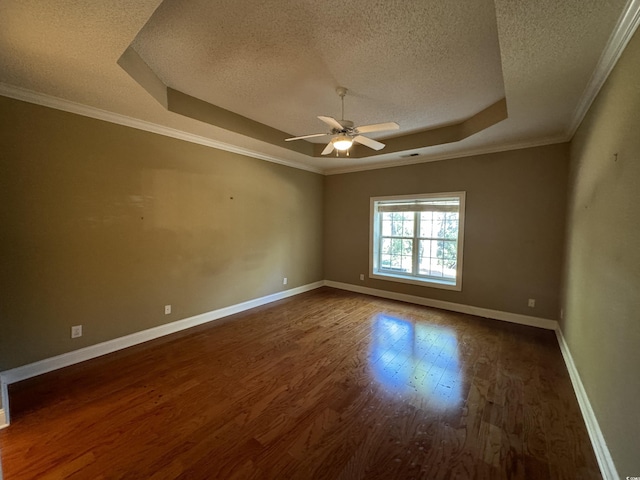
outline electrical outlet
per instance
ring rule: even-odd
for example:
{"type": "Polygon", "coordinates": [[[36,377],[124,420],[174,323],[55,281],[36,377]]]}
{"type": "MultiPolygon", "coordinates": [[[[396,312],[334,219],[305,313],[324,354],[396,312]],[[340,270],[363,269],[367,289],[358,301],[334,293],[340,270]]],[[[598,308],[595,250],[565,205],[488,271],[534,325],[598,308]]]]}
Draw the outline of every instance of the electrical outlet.
{"type": "Polygon", "coordinates": [[[529,299],[528,302],[528,307],[533,308],[535,307],[536,300],[534,299],[529,299]]]}
{"type": "Polygon", "coordinates": [[[78,325],[76,326],[72,326],[71,329],[71,338],[77,338],[82,336],[82,325],[78,325]]]}
{"type": "Polygon", "coordinates": [[[288,281],[287,277],[284,277],[283,280],[283,285],[287,285],[288,281]]]}
{"type": "Polygon", "coordinates": [[[171,309],[172,309],[171,305],[165,305],[164,310],[165,315],[171,314],[171,309]]]}
{"type": "Polygon", "coordinates": [[[365,277],[365,276],[364,274],[360,274],[360,280],[363,281],[364,281],[365,277]]]}

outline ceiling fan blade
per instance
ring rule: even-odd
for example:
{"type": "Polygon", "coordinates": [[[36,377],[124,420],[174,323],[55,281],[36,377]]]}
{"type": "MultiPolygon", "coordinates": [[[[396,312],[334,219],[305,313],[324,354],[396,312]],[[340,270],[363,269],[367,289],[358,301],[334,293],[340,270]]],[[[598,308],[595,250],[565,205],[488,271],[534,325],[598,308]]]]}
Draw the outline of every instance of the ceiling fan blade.
{"type": "Polygon", "coordinates": [[[333,142],[329,142],[323,151],[322,151],[321,155],[326,155],[332,153],[334,149],[333,142]]]}
{"type": "Polygon", "coordinates": [[[332,117],[320,116],[316,117],[331,127],[338,130],[343,130],[344,128],[337,120],[332,117]]]}
{"type": "Polygon", "coordinates": [[[323,133],[316,133],[318,134],[313,134],[296,137],[288,138],[284,140],[286,141],[290,141],[303,139],[310,138],[318,137],[323,136],[329,135],[331,134],[323,133]]]}
{"type": "Polygon", "coordinates": [[[385,147],[385,144],[361,135],[359,135],[353,138],[353,142],[359,143],[375,150],[380,150],[385,147]]]}
{"type": "Polygon", "coordinates": [[[396,130],[400,128],[398,124],[394,122],[388,122],[386,123],[373,124],[357,127],[356,130],[357,133],[368,133],[389,130],[396,130]]]}

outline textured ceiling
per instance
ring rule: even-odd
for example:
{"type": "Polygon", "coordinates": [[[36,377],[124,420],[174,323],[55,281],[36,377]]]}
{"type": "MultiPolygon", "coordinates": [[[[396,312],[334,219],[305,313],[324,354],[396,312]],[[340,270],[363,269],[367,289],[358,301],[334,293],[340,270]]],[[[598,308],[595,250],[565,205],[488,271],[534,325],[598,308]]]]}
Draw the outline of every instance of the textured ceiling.
{"type": "Polygon", "coordinates": [[[445,0],[389,2],[326,0],[322,2],[282,0],[276,5],[246,0],[203,1],[165,0],[134,40],[133,47],[165,85],[246,117],[294,135],[325,131],[316,115],[328,115],[340,118],[340,102],[334,88],[340,84],[350,89],[345,104],[345,117],[359,125],[392,121],[400,124],[402,134],[468,118],[504,97],[504,91],[496,19],[493,0],[457,1],[445,0]]]}
{"type": "Polygon", "coordinates": [[[274,2],[122,0],[0,0],[0,93],[27,98],[34,92],[140,120],[244,150],[257,156],[328,171],[401,162],[403,153],[418,153],[423,160],[487,150],[565,140],[575,126],[576,113],[600,57],[625,6],[625,0],[512,0],[449,2],[430,0],[410,2],[332,1],[274,2]],[[345,116],[359,124],[397,120],[403,133],[443,125],[472,115],[503,96],[507,99],[509,118],[463,141],[364,159],[314,158],[167,111],[116,63],[131,45],[167,85],[211,103],[293,135],[323,131],[315,115],[341,115],[335,89],[339,84],[351,89],[345,103],[345,116]]]}

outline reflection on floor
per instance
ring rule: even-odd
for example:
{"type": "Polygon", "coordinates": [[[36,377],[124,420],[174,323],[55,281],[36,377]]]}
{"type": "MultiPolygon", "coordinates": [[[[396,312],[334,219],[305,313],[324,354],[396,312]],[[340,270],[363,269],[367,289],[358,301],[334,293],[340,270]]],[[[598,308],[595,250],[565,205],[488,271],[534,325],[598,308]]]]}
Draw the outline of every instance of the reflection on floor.
{"type": "Polygon", "coordinates": [[[419,479],[438,480],[471,479],[507,480],[601,478],[585,427],[554,332],[330,289],[323,288],[173,335],[11,385],[12,425],[0,431],[0,447],[6,480],[65,479],[301,479],[372,480],[419,479]]]}
{"type": "Polygon", "coordinates": [[[458,407],[463,400],[461,396],[461,375],[456,332],[446,327],[413,322],[380,313],[373,323],[373,335],[369,360],[375,380],[390,391],[396,393],[418,393],[428,400],[429,408],[439,410],[458,407]]]}

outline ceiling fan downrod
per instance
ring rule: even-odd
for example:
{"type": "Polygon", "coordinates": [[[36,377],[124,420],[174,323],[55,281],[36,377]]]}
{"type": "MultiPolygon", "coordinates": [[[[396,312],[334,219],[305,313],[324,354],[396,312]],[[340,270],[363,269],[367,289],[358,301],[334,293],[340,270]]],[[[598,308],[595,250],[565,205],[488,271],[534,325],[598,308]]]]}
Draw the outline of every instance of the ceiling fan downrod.
{"type": "Polygon", "coordinates": [[[344,97],[346,96],[348,89],[344,87],[337,87],[336,89],[336,93],[340,96],[341,100],[341,105],[342,109],[341,114],[341,120],[344,121],[344,97]]]}

